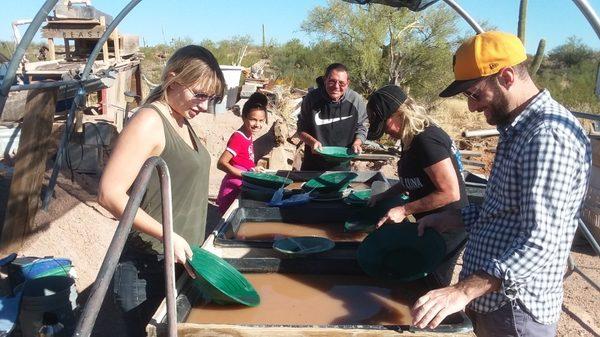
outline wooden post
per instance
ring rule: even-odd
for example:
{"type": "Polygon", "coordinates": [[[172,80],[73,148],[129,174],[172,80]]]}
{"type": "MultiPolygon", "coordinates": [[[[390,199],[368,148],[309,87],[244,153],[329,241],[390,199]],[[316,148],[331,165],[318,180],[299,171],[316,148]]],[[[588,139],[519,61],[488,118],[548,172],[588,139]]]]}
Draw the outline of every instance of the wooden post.
{"type": "MultiPolygon", "coordinates": [[[[103,61],[106,63],[108,63],[109,59],[108,44],[108,39],[103,45],[102,54],[103,52],[103,61]]],[[[106,24],[104,15],[99,18],[100,25],[103,27],[104,31],[106,28],[106,24]]]]}
{"type": "Polygon", "coordinates": [[[117,63],[121,61],[120,48],[119,38],[119,34],[116,29],[115,30],[112,35],[114,49],[115,61],[117,63]]]}
{"type": "Polygon", "coordinates": [[[33,90],[28,93],[22,128],[13,176],[6,208],[6,212],[0,240],[0,251],[6,253],[18,251],[22,247],[25,237],[36,230],[34,220],[39,205],[41,188],[46,166],[47,152],[50,145],[50,139],[57,97],[57,90],[55,89],[33,90]]]}
{"type": "Polygon", "coordinates": [[[55,51],[55,47],[53,38],[48,38],[47,40],[49,52],[49,60],[55,60],[56,58],[55,51]]]}
{"type": "Polygon", "coordinates": [[[135,85],[135,92],[138,97],[136,97],[136,100],[137,106],[140,106],[142,101],[143,96],[142,89],[142,82],[141,78],[142,68],[141,63],[139,63],[136,68],[135,73],[134,71],[135,85]]]}
{"type": "Polygon", "coordinates": [[[71,58],[71,54],[69,41],[68,39],[64,39],[65,51],[65,58],[66,60],[70,60],[71,58]]]}

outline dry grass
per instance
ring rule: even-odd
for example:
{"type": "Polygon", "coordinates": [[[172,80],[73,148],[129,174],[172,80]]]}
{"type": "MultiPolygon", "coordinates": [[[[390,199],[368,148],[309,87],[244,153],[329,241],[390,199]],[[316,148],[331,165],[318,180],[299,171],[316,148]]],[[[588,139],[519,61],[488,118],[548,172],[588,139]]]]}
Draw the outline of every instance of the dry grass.
{"type": "Polygon", "coordinates": [[[486,121],[482,113],[472,112],[468,111],[466,99],[458,98],[448,98],[438,101],[436,105],[435,105],[430,108],[430,114],[441,127],[449,134],[451,138],[457,140],[462,138],[462,132],[466,130],[488,129],[493,128],[486,121]]]}
{"type": "Polygon", "coordinates": [[[463,138],[462,133],[467,130],[474,130],[489,129],[494,128],[487,123],[483,114],[476,112],[471,112],[468,110],[466,100],[459,98],[447,98],[439,101],[429,109],[430,114],[441,128],[445,130],[458,146],[460,150],[472,150],[481,152],[482,156],[474,159],[485,164],[484,169],[468,168],[470,171],[480,173],[487,175],[490,173],[494,157],[494,152],[490,151],[497,146],[498,137],[476,138],[463,138]]]}

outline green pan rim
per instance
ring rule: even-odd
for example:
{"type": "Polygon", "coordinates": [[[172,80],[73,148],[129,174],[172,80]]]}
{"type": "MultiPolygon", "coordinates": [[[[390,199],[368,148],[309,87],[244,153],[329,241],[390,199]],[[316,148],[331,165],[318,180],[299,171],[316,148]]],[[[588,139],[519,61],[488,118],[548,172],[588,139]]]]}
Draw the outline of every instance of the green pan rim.
{"type": "Polygon", "coordinates": [[[208,251],[199,247],[192,247],[193,255],[192,259],[187,261],[197,277],[201,277],[215,289],[223,295],[239,303],[249,306],[257,306],[260,302],[260,297],[250,282],[237,270],[223,259],[208,251]],[[237,294],[229,287],[237,287],[241,292],[237,294]],[[232,282],[225,286],[219,283],[225,280],[232,282]],[[205,268],[206,265],[212,266],[214,268],[205,268]]]}

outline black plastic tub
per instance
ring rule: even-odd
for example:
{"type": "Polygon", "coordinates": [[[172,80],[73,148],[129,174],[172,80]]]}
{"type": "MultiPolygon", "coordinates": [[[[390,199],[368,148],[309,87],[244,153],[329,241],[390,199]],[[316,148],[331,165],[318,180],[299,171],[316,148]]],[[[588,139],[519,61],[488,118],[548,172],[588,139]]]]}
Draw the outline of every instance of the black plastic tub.
{"type": "Polygon", "coordinates": [[[324,203],[316,203],[313,205],[305,205],[301,207],[280,208],[266,207],[254,208],[256,207],[243,207],[234,210],[226,221],[220,225],[216,232],[213,245],[217,247],[224,247],[272,248],[274,242],[273,238],[249,239],[239,239],[237,234],[243,224],[247,222],[280,222],[294,224],[319,224],[327,231],[329,231],[339,238],[347,236],[347,239],[335,241],[335,249],[356,249],[363,238],[358,238],[362,233],[344,233],[344,222],[359,209],[355,207],[332,207],[324,203]],[[356,240],[351,238],[356,236],[356,240]]]}
{"type": "MultiPolygon", "coordinates": [[[[252,193],[241,192],[239,202],[239,207],[265,207],[272,194],[266,194],[258,192],[252,193]]],[[[305,182],[326,172],[312,171],[286,171],[282,170],[275,173],[279,176],[286,177],[296,182],[305,182]]],[[[385,176],[378,171],[362,171],[358,172],[352,172],[357,174],[357,177],[352,180],[352,183],[364,183],[368,185],[375,181],[380,181],[388,183],[388,181],[385,176]]],[[[330,208],[343,208],[352,209],[352,206],[346,204],[341,200],[334,201],[312,201],[305,205],[297,206],[303,208],[307,206],[317,208],[315,209],[330,208]]],[[[288,208],[295,208],[292,206],[288,208]]]]}

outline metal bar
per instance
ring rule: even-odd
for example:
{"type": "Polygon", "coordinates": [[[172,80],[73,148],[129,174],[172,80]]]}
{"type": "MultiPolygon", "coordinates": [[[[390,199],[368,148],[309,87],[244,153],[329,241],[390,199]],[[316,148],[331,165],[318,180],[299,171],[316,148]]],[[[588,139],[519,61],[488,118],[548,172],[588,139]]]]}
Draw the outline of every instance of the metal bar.
{"type": "Polygon", "coordinates": [[[29,84],[21,85],[14,85],[10,87],[10,92],[16,91],[20,91],[42,89],[53,88],[63,86],[71,87],[79,85],[87,86],[91,84],[95,84],[102,81],[100,78],[90,79],[85,81],[73,80],[50,81],[44,82],[37,82],[29,84]]]}
{"type": "Polygon", "coordinates": [[[12,26],[14,38],[14,40],[16,44],[19,44],[21,40],[21,35],[18,26],[21,25],[29,24],[33,21],[30,19],[23,19],[21,20],[16,20],[12,22],[12,26]]]}
{"type": "Polygon", "coordinates": [[[587,0],[572,0],[588,21],[600,39],[600,21],[596,13],[587,0]]]}
{"type": "Polygon", "coordinates": [[[79,337],[89,337],[114,273],[145,191],[153,170],[157,168],[161,186],[163,222],[163,243],[165,251],[165,264],[167,311],[170,337],[176,337],[175,282],[174,259],[172,240],[172,213],[171,182],[168,167],[161,157],[150,157],[143,165],[132,187],[131,193],[105,257],[92,288],[90,296],[76,325],[74,336],[79,337]]]}
{"type": "MultiPolygon", "coordinates": [[[[73,100],[71,107],[68,112],[66,121],[66,125],[61,138],[49,183],[45,193],[42,199],[42,209],[47,210],[57,179],[65,149],[70,136],[70,133],[73,123],[75,111],[83,101],[85,90],[80,89],[77,93],[73,100]]],[[[117,26],[122,20],[141,0],[131,0],[130,2],[117,16],[108,26],[103,34],[96,44],[88,59],[80,78],[83,81],[87,80],[92,68],[93,64],[104,44],[117,26]]]]}
{"type": "Polygon", "coordinates": [[[172,241],[173,226],[172,221],[172,209],[171,186],[168,168],[162,159],[163,167],[162,171],[160,165],[158,171],[161,184],[162,207],[163,223],[163,245],[165,257],[164,261],[166,298],[167,313],[168,333],[168,337],[177,337],[177,319],[176,304],[175,300],[176,296],[176,287],[174,249],[172,241]]]}
{"type": "Polygon", "coordinates": [[[600,121],[600,115],[596,114],[587,113],[581,112],[571,111],[571,112],[575,117],[585,119],[600,121]]]}
{"type": "Polygon", "coordinates": [[[600,255],[600,247],[598,243],[593,236],[585,223],[580,219],[579,220],[579,227],[582,231],[587,240],[591,245],[597,255],[600,255]]]}
{"type": "Polygon", "coordinates": [[[444,0],[444,2],[457,12],[475,31],[478,34],[484,32],[484,31],[480,25],[461,7],[453,0],[444,0]]]}
{"type": "Polygon", "coordinates": [[[58,0],[46,0],[30,24],[12,56],[3,80],[0,86],[0,116],[1,116],[7,99],[10,88],[16,76],[17,69],[31,42],[42,23],[45,21],[49,13],[54,7],[58,0]]]}

